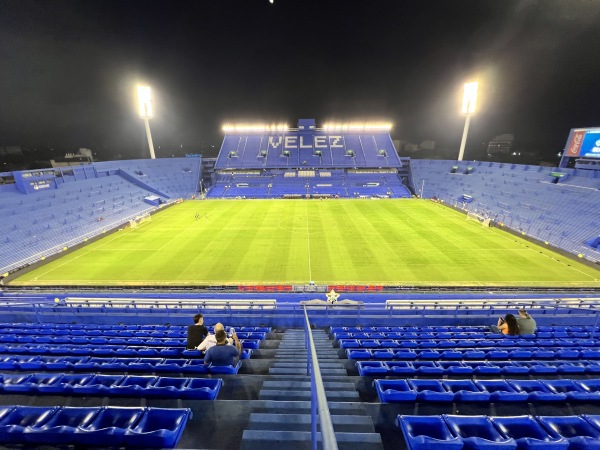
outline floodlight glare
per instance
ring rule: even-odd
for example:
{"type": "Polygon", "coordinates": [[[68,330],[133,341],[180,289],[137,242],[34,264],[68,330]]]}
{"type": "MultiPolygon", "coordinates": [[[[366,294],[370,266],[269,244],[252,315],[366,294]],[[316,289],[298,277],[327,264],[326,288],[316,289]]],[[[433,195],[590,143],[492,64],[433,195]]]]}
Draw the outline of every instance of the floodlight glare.
{"type": "Polygon", "coordinates": [[[222,126],[222,131],[226,133],[239,132],[270,132],[268,131],[284,132],[289,130],[289,126],[286,124],[226,124],[222,126]]]}
{"type": "Polygon", "coordinates": [[[464,85],[464,91],[462,107],[462,114],[474,114],[476,107],[478,86],[478,82],[471,82],[464,85]]]}
{"type": "Polygon", "coordinates": [[[469,128],[470,120],[471,117],[475,112],[477,97],[478,86],[478,82],[472,82],[464,84],[464,91],[462,107],[462,113],[466,115],[465,125],[458,157],[458,161],[462,161],[463,159],[466,142],[469,128]]]}
{"type": "Polygon", "coordinates": [[[152,138],[150,132],[149,119],[153,117],[153,111],[151,99],[151,88],[147,86],[138,85],[137,88],[138,100],[138,104],[139,108],[138,112],[140,116],[144,121],[151,159],[155,159],[155,155],[152,138]]]}
{"type": "Polygon", "coordinates": [[[151,96],[151,87],[147,86],[138,85],[137,89],[138,95],[138,99],[139,113],[140,117],[149,119],[153,117],[153,112],[151,96]]]}
{"type": "Polygon", "coordinates": [[[380,122],[351,122],[349,123],[325,123],[323,126],[323,130],[328,131],[388,131],[392,128],[392,123],[380,122]]]}

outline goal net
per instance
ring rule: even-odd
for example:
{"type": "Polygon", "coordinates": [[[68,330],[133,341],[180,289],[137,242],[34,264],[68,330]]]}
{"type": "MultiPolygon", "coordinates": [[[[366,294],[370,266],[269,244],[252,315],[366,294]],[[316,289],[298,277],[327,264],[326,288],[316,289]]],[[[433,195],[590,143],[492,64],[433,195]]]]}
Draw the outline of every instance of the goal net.
{"type": "Polygon", "coordinates": [[[469,211],[467,214],[466,219],[468,221],[475,221],[479,223],[484,227],[490,227],[490,224],[491,220],[487,215],[469,211]]]}
{"type": "Polygon", "coordinates": [[[152,219],[151,215],[147,213],[137,216],[133,219],[129,220],[129,224],[130,228],[137,228],[146,224],[151,223],[152,219]]]}

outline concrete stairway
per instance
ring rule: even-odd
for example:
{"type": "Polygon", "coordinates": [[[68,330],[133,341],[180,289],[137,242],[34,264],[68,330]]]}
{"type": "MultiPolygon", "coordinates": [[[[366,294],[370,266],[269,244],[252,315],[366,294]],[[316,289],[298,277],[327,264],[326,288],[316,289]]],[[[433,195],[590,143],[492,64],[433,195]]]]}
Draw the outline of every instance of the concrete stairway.
{"type": "MultiPolygon", "coordinates": [[[[310,378],[306,373],[307,365],[307,352],[305,348],[305,334],[303,329],[290,329],[285,332],[269,371],[272,379],[264,381],[258,399],[268,401],[265,407],[252,413],[242,439],[242,450],[260,449],[265,450],[286,448],[311,449],[310,378]]],[[[342,380],[347,374],[337,352],[324,330],[313,330],[313,337],[338,445],[340,449],[383,450],[380,434],[375,432],[371,417],[366,415],[355,387],[354,383],[342,380]]]]}

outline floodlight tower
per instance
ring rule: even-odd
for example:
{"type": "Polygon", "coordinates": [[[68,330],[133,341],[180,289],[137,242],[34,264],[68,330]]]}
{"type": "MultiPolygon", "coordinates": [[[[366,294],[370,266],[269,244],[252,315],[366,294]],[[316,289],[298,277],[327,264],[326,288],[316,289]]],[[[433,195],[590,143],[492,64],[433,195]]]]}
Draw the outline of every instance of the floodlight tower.
{"type": "Polygon", "coordinates": [[[150,152],[151,159],[155,159],[155,154],[150,129],[149,123],[149,119],[153,117],[153,111],[151,97],[151,88],[148,86],[137,85],[137,89],[138,97],[139,113],[140,117],[144,120],[146,133],[150,152]]]}
{"type": "Polygon", "coordinates": [[[478,82],[471,82],[469,83],[465,83],[464,87],[464,91],[462,107],[462,113],[466,115],[466,119],[460,148],[458,158],[458,162],[463,160],[464,153],[469,127],[471,117],[475,112],[477,97],[478,86],[478,82]]]}

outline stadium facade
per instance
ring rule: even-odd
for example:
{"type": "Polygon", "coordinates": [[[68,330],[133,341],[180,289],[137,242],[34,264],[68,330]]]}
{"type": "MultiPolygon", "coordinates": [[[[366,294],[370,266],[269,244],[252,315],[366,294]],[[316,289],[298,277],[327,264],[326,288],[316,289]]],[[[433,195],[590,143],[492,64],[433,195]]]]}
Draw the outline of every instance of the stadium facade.
{"type": "Polygon", "coordinates": [[[412,160],[399,157],[387,131],[339,126],[318,129],[314,120],[301,120],[295,129],[228,129],[207,186],[201,158],[117,161],[1,174],[2,245],[0,263],[5,277],[0,300],[5,323],[0,326],[0,367],[4,394],[0,414],[0,443],[15,445],[82,445],[199,448],[310,448],[312,407],[318,397],[322,448],[375,448],[486,447],[492,441],[509,449],[534,443],[540,449],[599,444],[600,357],[598,288],[593,287],[493,290],[486,286],[451,292],[439,287],[424,293],[410,286],[395,286],[384,292],[364,286],[325,296],[322,286],[307,285],[298,290],[241,286],[221,292],[221,286],[196,286],[182,291],[152,288],[13,288],[9,282],[19,274],[121,229],[141,225],[148,217],[177,202],[216,199],[365,199],[422,197],[561,252],[567,260],[598,266],[600,173],[589,155],[553,168],[484,162],[412,160]],[[209,326],[220,321],[236,327],[245,346],[240,365],[225,368],[206,368],[198,352],[185,350],[185,328],[199,311],[209,326]],[[512,338],[491,332],[487,325],[520,308],[527,308],[537,321],[537,334],[512,338]]]}

